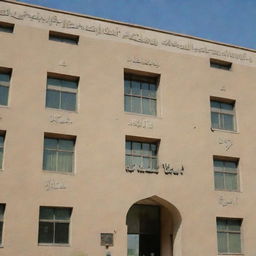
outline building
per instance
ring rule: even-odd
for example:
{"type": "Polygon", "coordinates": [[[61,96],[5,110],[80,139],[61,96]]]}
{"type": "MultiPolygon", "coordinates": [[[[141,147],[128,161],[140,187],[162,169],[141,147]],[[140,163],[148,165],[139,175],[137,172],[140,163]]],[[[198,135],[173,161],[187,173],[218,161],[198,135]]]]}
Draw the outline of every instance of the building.
{"type": "Polygon", "coordinates": [[[252,138],[256,131],[252,114],[256,109],[255,71],[256,61],[256,51],[244,48],[154,29],[45,8],[12,1],[0,1],[0,8],[0,170],[0,256],[99,256],[104,255],[111,256],[192,256],[205,255],[212,256],[220,254],[253,256],[256,252],[255,206],[254,202],[256,174],[254,166],[256,143],[252,138]]]}

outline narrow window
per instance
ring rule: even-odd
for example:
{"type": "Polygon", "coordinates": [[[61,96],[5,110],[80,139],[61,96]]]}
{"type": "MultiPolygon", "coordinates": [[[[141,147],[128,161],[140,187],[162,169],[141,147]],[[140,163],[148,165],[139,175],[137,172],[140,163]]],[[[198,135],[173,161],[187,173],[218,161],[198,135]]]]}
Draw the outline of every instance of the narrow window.
{"type": "Polygon", "coordinates": [[[77,107],[77,98],[78,80],[80,80],[76,77],[65,76],[65,78],[60,78],[53,76],[48,75],[47,81],[46,102],[46,107],[51,108],[67,110],[72,111],[76,111],[77,107]]]}
{"type": "Polygon", "coordinates": [[[125,162],[127,167],[131,167],[134,166],[137,168],[141,168],[149,170],[156,170],[157,168],[157,162],[158,142],[143,142],[130,140],[126,140],[126,144],[125,153],[126,153],[125,158],[125,162]]]}
{"type": "Polygon", "coordinates": [[[151,77],[128,74],[125,73],[124,80],[124,107],[126,112],[130,112],[143,114],[156,116],[157,112],[157,85],[158,77],[151,77]]]}
{"type": "Polygon", "coordinates": [[[241,229],[242,219],[219,218],[217,218],[217,219],[217,229],[218,249],[218,253],[221,254],[240,254],[241,252],[241,229]]]}
{"type": "Polygon", "coordinates": [[[72,208],[56,207],[40,207],[39,224],[39,230],[38,243],[41,244],[69,244],[69,237],[70,221],[72,210],[72,208]]]}
{"type": "Polygon", "coordinates": [[[11,69],[4,68],[0,68],[0,105],[7,106],[8,104],[9,90],[11,75],[11,69]]]}
{"type": "Polygon", "coordinates": [[[4,133],[0,131],[0,170],[3,169],[3,161],[4,147],[5,134],[4,133]]]}
{"type": "Polygon", "coordinates": [[[234,159],[230,160],[219,158],[214,158],[213,163],[214,161],[214,175],[215,189],[218,190],[237,191],[239,190],[238,173],[238,159],[234,159]]]}
{"type": "Polygon", "coordinates": [[[44,147],[43,166],[43,170],[62,172],[70,173],[73,172],[74,166],[74,153],[75,139],[53,138],[49,137],[45,137],[44,140],[44,147]]]}
{"type": "Polygon", "coordinates": [[[3,229],[4,218],[5,204],[0,204],[0,245],[2,245],[3,229]]]}
{"type": "Polygon", "coordinates": [[[212,59],[211,57],[210,62],[210,67],[217,68],[217,69],[230,70],[232,66],[232,63],[230,62],[225,61],[216,59],[212,59]]]}
{"type": "Polygon", "coordinates": [[[14,28],[14,24],[2,22],[0,22],[0,31],[3,32],[9,33],[13,33],[14,28]]]}
{"type": "Polygon", "coordinates": [[[235,106],[235,102],[233,101],[226,101],[212,100],[210,101],[211,107],[211,125],[213,129],[220,129],[224,130],[235,131],[236,130],[235,123],[235,109],[234,111],[235,106]]]}
{"type": "Polygon", "coordinates": [[[49,40],[53,41],[62,42],[70,44],[75,44],[77,45],[79,41],[79,36],[70,34],[64,33],[53,31],[49,31],[49,40]]]}

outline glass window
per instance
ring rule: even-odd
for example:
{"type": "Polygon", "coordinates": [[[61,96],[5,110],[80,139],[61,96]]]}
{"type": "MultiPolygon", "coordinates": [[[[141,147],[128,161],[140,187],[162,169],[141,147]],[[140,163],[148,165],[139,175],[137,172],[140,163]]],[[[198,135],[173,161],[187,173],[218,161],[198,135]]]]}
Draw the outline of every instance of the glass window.
{"type": "Polygon", "coordinates": [[[218,129],[234,131],[236,130],[235,123],[235,118],[234,103],[228,103],[212,100],[211,101],[211,127],[214,129],[218,129]]]}
{"type": "Polygon", "coordinates": [[[49,34],[49,40],[53,41],[62,42],[70,44],[78,44],[79,38],[79,36],[71,34],[63,33],[54,31],[50,31],[49,34]]]}
{"type": "Polygon", "coordinates": [[[134,165],[138,168],[149,169],[153,170],[157,169],[157,143],[142,142],[132,141],[126,141],[126,166],[130,167],[134,165]]]}
{"type": "Polygon", "coordinates": [[[3,160],[4,146],[4,142],[5,136],[0,134],[0,170],[3,169],[3,160]]]}
{"type": "Polygon", "coordinates": [[[232,254],[241,253],[241,225],[242,221],[243,220],[239,219],[218,218],[217,219],[217,231],[218,249],[218,253],[227,253],[232,254]]]}
{"type": "Polygon", "coordinates": [[[72,111],[76,111],[77,107],[77,94],[78,82],[76,81],[65,80],[56,78],[49,78],[48,76],[47,81],[46,103],[46,107],[60,109],[72,111]]]}
{"type": "Polygon", "coordinates": [[[9,86],[10,84],[10,74],[8,73],[0,73],[0,105],[8,105],[9,86]]]}
{"type": "Polygon", "coordinates": [[[149,115],[156,115],[156,105],[157,97],[156,99],[157,83],[157,78],[148,77],[131,75],[129,74],[125,74],[124,89],[125,94],[124,97],[124,107],[126,112],[131,112],[144,114],[149,115]]]}
{"type": "Polygon", "coordinates": [[[239,190],[238,174],[238,170],[237,166],[238,164],[238,160],[233,161],[227,160],[217,159],[213,159],[214,165],[214,173],[215,189],[218,190],[222,190],[235,191],[239,190]]]}
{"type": "Polygon", "coordinates": [[[75,141],[70,139],[47,138],[46,138],[44,140],[44,151],[43,164],[43,168],[44,170],[55,171],[67,172],[71,172],[73,171],[74,161],[74,147],[75,141]]]}
{"type": "Polygon", "coordinates": [[[0,32],[13,33],[14,25],[14,24],[2,22],[0,22],[0,32]]]}
{"type": "Polygon", "coordinates": [[[2,244],[3,230],[4,215],[5,208],[5,204],[0,204],[0,245],[2,244]]]}
{"type": "Polygon", "coordinates": [[[70,220],[72,209],[72,208],[50,207],[40,207],[39,224],[39,232],[38,243],[62,244],[68,244],[69,242],[69,232],[70,220]]]}

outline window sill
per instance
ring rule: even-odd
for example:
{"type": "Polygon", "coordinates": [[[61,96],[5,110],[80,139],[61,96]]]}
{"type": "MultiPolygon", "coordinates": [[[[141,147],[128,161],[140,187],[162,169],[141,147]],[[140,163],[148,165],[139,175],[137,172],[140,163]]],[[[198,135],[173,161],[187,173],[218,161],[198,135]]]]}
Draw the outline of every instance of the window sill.
{"type": "Polygon", "coordinates": [[[239,190],[225,190],[217,189],[219,190],[215,189],[216,192],[230,192],[241,193],[241,191],[239,190]]]}
{"type": "Polygon", "coordinates": [[[76,113],[77,115],[78,111],[79,110],[73,110],[75,111],[62,109],[55,108],[45,107],[46,110],[53,111],[58,111],[68,113],[76,113]]]}
{"type": "Polygon", "coordinates": [[[242,253],[218,253],[218,255],[245,255],[242,253]]]}
{"type": "Polygon", "coordinates": [[[72,245],[68,244],[63,244],[49,243],[38,243],[38,246],[47,246],[62,247],[69,247],[72,245]]]}
{"type": "Polygon", "coordinates": [[[47,170],[43,170],[42,169],[43,173],[47,173],[60,174],[73,176],[76,174],[74,172],[70,172],[56,171],[47,170]]]}
{"type": "Polygon", "coordinates": [[[156,115],[149,115],[133,112],[128,112],[124,111],[125,114],[135,116],[147,118],[158,119],[160,119],[160,117],[156,115]]]}
{"type": "Polygon", "coordinates": [[[216,132],[214,131],[218,132],[222,132],[229,133],[238,134],[241,132],[229,130],[218,129],[216,128],[210,128],[212,132],[216,132]]]}
{"type": "Polygon", "coordinates": [[[0,105],[0,108],[5,108],[9,109],[9,106],[7,105],[0,105]]]}

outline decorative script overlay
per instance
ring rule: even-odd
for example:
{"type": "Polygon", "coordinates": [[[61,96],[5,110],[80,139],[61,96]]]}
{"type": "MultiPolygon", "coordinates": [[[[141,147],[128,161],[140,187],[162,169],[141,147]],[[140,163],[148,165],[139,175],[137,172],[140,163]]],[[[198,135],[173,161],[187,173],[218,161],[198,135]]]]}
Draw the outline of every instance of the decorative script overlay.
{"type": "Polygon", "coordinates": [[[122,39],[123,40],[128,40],[136,42],[153,46],[158,46],[160,45],[167,48],[174,48],[179,49],[183,51],[191,52],[213,56],[217,56],[227,58],[233,60],[238,60],[246,62],[251,63],[253,62],[252,58],[245,53],[236,53],[227,49],[223,50],[217,50],[210,47],[200,45],[200,46],[193,43],[189,40],[182,42],[168,38],[162,39],[154,38],[144,35],[144,33],[139,30],[135,31],[136,30],[124,31],[120,30],[121,26],[116,25],[115,27],[111,27],[101,24],[98,22],[87,21],[82,24],[71,21],[70,20],[61,18],[56,15],[44,15],[38,12],[34,13],[30,13],[26,11],[15,11],[8,9],[0,9],[0,16],[5,16],[13,18],[17,20],[27,20],[58,27],[66,29],[75,29],[83,31],[91,32],[97,36],[101,35],[105,35],[122,39]]]}

